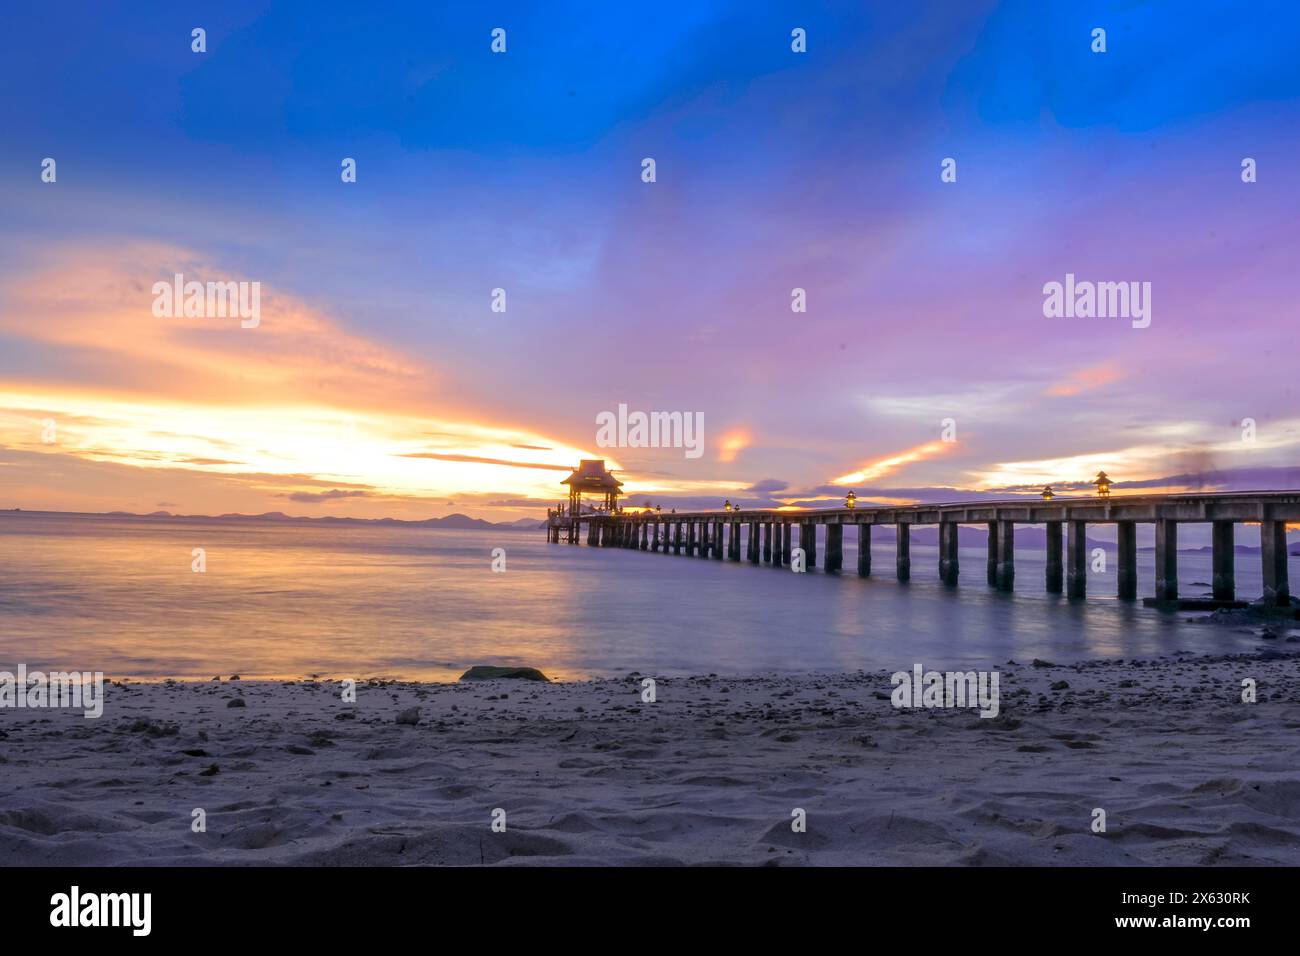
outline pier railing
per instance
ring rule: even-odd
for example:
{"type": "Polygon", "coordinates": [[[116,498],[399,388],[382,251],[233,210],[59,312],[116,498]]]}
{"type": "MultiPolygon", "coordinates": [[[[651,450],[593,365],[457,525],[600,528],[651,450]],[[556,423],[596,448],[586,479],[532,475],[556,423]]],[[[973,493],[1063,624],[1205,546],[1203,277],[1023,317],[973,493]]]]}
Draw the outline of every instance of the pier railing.
{"type": "Polygon", "coordinates": [[[1046,530],[1046,590],[1080,598],[1086,595],[1088,566],[1087,525],[1112,524],[1117,527],[1118,597],[1137,599],[1137,523],[1155,526],[1155,604],[1178,604],[1177,557],[1178,525],[1188,523],[1212,524],[1213,602],[1216,606],[1237,606],[1235,576],[1235,524],[1259,524],[1264,604],[1290,606],[1285,532],[1288,523],[1300,523],[1300,490],[1012,500],[806,510],[790,509],[676,512],[640,512],[552,515],[547,524],[549,541],[578,543],[586,524],[586,544],[740,561],[743,548],[748,563],[790,567],[796,557],[805,570],[818,566],[818,525],[825,525],[824,571],[842,572],[844,526],[856,527],[858,575],[871,575],[871,530],[881,524],[895,527],[895,573],[901,582],[911,577],[910,530],[917,525],[939,527],[939,578],[954,587],[959,576],[958,525],[986,524],[988,530],[987,583],[1004,592],[1015,588],[1015,525],[1043,525],[1046,530]]]}

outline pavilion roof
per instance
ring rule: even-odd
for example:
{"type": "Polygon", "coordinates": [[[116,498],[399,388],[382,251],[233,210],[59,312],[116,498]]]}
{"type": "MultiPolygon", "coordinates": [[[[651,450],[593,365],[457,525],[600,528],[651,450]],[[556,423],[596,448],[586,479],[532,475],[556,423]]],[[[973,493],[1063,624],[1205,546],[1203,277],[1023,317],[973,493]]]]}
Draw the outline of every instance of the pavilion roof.
{"type": "Polygon", "coordinates": [[[618,481],[606,468],[604,460],[593,459],[581,461],[579,467],[569,476],[560,482],[583,491],[610,490],[616,490],[622,487],[622,482],[618,481]]]}

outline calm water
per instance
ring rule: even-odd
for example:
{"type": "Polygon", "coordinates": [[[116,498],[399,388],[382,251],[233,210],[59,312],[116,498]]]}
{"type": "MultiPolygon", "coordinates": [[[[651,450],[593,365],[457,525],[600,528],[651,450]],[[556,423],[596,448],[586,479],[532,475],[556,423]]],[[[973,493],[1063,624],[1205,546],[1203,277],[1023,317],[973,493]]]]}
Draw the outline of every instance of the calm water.
{"type": "MultiPolygon", "coordinates": [[[[729,562],[546,543],[543,531],[464,532],[408,528],[0,514],[0,670],[24,662],[30,667],[105,671],[112,676],[393,676],[448,679],[474,663],[530,664],[560,678],[619,675],[632,671],[663,674],[838,670],[991,665],[1038,656],[1060,662],[1089,658],[1259,649],[1259,640],[1230,628],[1185,624],[1188,614],[1167,615],[1114,600],[1115,572],[1091,575],[1087,602],[1072,602],[1044,593],[1042,554],[1017,550],[1017,592],[1008,596],[986,588],[984,550],[962,550],[962,585],[952,592],[937,582],[937,549],[912,545],[912,583],[902,586],[894,579],[892,543],[873,548],[874,576],[805,574],[729,562]],[[207,573],[191,572],[191,548],[206,549],[207,573]],[[506,549],[506,573],[489,570],[494,547],[506,549]]],[[[1210,577],[1209,556],[1180,554],[1180,591],[1185,596],[1201,596],[1210,577]]],[[[1239,595],[1252,600],[1261,593],[1258,557],[1237,555],[1239,595]]],[[[1152,556],[1140,554],[1139,594],[1152,594],[1152,556]]],[[[845,540],[845,568],[857,568],[852,543],[845,540]]]]}

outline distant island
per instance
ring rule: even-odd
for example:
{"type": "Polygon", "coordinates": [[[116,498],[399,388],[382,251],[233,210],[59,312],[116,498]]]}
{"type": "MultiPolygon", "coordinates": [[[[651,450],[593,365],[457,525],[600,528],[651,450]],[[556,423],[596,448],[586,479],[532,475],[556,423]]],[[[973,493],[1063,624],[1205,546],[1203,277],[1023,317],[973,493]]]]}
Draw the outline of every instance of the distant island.
{"type": "Polygon", "coordinates": [[[30,516],[108,517],[142,519],[167,519],[193,521],[277,521],[281,522],[371,525],[391,525],[469,530],[534,529],[542,527],[545,521],[535,518],[522,518],[506,522],[492,522],[457,513],[435,518],[412,520],[389,518],[362,518],[327,516],[316,517],[288,515],[282,512],[269,512],[253,515],[230,513],[215,516],[207,515],[182,515],[164,511],[157,511],[144,514],[120,511],[97,513],[26,511],[18,508],[0,510],[0,514],[19,513],[30,516]]]}

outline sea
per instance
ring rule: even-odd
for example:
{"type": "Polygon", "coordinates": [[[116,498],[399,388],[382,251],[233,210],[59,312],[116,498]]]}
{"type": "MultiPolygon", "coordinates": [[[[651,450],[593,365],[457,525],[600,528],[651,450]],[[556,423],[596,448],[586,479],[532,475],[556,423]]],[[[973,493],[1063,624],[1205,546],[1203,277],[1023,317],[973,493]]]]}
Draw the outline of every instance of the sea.
{"type": "MultiPolygon", "coordinates": [[[[962,548],[959,587],[939,583],[937,549],[913,543],[911,582],[896,580],[892,542],[873,547],[873,575],[859,578],[852,534],[845,537],[844,573],[829,574],[638,551],[549,543],[543,530],[449,530],[397,524],[324,523],[258,519],[200,519],[0,512],[0,669],[101,671],[113,678],[377,678],[451,680],[476,664],[533,666],[558,679],[640,675],[737,675],[881,670],[994,668],[1010,661],[1150,658],[1183,652],[1212,654],[1260,650],[1264,643],[1250,626],[1198,623],[1204,612],[1164,612],[1117,600],[1114,562],[1090,574],[1087,599],[1074,601],[1045,592],[1042,551],[1017,549],[1015,592],[1001,593],[987,586],[984,549],[962,548]]],[[[1209,594],[1210,555],[1184,552],[1178,560],[1181,596],[1209,594]]],[[[1253,601],[1262,591],[1258,556],[1237,555],[1238,596],[1253,601]]],[[[1153,594],[1153,556],[1140,553],[1139,595],[1153,594]]],[[[1292,582],[1300,570],[1300,558],[1291,558],[1292,582]]]]}

